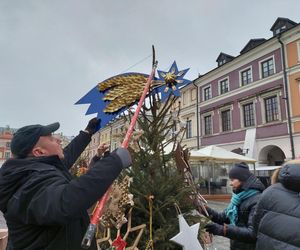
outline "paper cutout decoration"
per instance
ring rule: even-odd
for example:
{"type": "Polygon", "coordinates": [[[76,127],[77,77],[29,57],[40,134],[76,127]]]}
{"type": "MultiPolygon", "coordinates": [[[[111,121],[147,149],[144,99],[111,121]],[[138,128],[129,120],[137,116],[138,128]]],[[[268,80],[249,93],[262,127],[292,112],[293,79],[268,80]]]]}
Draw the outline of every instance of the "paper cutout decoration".
{"type": "Polygon", "coordinates": [[[201,245],[198,240],[198,232],[200,225],[200,223],[195,224],[190,227],[187,223],[182,214],[178,214],[179,223],[179,227],[180,231],[177,235],[170,239],[171,241],[175,242],[183,247],[184,250],[203,250],[202,246],[201,245]]]}
{"type": "Polygon", "coordinates": [[[158,88],[158,92],[161,92],[161,100],[164,101],[167,99],[170,94],[172,94],[175,96],[179,97],[180,95],[180,87],[181,87],[190,83],[190,81],[186,79],[184,79],[185,74],[188,72],[189,68],[184,70],[179,71],[175,60],[172,65],[169,70],[169,71],[165,72],[163,71],[157,70],[159,77],[158,81],[163,81],[164,85],[158,88]]]}
{"type": "MultiPolygon", "coordinates": [[[[74,104],[90,104],[86,113],[86,115],[97,113],[97,118],[101,118],[101,122],[100,126],[103,127],[121,113],[137,102],[141,96],[149,75],[140,73],[131,72],[114,76],[105,80],[105,81],[99,83],[79,100],[74,104]]],[[[168,72],[157,70],[159,78],[154,78],[152,84],[151,91],[155,91],[157,93],[161,93],[161,98],[163,102],[172,94],[178,97],[180,96],[179,88],[192,82],[183,78],[189,69],[179,71],[175,60],[168,72]]]]}

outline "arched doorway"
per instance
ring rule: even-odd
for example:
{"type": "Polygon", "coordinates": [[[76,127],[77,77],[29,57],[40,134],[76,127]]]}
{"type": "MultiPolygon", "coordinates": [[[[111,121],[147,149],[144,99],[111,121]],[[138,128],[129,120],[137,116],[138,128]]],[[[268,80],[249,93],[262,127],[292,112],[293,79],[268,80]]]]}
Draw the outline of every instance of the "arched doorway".
{"type": "Polygon", "coordinates": [[[277,146],[273,145],[269,145],[261,149],[261,150],[259,154],[259,164],[270,166],[278,166],[282,165],[285,160],[286,157],[283,151],[277,146]]]}

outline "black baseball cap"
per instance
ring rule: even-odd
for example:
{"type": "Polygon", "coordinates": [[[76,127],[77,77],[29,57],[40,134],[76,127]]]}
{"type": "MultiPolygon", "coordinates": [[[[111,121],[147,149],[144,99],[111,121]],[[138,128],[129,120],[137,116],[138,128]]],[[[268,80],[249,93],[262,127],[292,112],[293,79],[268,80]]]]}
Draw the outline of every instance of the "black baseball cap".
{"type": "Polygon", "coordinates": [[[41,136],[45,136],[50,135],[59,128],[60,124],[57,122],[45,126],[38,124],[25,126],[17,130],[15,134],[13,136],[11,143],[11,151],[15,158],[25,158],[30,152],[38,141],[41,136]]]}

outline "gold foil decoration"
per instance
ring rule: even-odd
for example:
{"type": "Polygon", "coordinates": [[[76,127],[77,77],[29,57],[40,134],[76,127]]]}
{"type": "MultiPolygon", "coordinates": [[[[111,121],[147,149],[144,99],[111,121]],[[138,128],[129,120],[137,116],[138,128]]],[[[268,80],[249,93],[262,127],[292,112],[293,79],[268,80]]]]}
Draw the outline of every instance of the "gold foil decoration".
{"type": "Polygon", "coordinates": [[[147,76],[140,74],[131,73],[133,74],[120,75],[113,77],[98,84],[99,90],[102,91],[108,91],[103,100],[110,102],[103,111],[107,113],[112,113],[117,111],[124,107],[129,105],[140,99],[145,85],[147,80],[147,76]]]}

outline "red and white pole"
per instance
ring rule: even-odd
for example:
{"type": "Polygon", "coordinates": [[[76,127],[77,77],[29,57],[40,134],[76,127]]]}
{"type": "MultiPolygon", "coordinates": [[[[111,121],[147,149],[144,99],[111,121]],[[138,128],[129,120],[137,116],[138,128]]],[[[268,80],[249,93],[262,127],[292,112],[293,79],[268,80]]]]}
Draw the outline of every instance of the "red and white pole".
{"type": "MultiPolygon", "coordinates": [[[[91,246],[92,239],[94,238],[97,227],[99,220],[102,215],[105,203],[106,203],[109,197],[111,189],[111,187],[109,187],[105,194],[103,196],[99,201],[97,205],[91,218],[89,226],[83,239],[81,244],[82,248],[87,249],[91,246]]],[[[123,141],[121,147],[126,148],[128,148],[129,141],[132,135],[138,116],[143,104],[148,92],[155,74],[156,69],[157,65],[157,61],[156,60],[153,64],[151,73],[148,78],[141,97],[133,117],[132,117],[129,128],[123,141]]]]}

